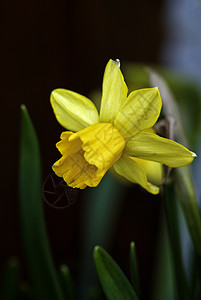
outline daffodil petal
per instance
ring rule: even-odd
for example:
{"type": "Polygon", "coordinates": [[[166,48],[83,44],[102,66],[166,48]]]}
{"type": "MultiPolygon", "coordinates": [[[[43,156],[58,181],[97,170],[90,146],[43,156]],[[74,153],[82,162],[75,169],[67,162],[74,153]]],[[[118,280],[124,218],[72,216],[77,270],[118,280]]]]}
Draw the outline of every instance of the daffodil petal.
{"type": "Polygon", "coordinates": [[[134,183],[137,183],[149,192],[153,194],[158,194],[160,189],[156,186],[147,181],[147,178],[145,170],[140,163],[139,163],[133,159],[124,154],[114,165],[114,168],[116,172],[120,175],[124,177],[128,180],[134,183]]]}
{"type": "Polygon", "coordinates": [[[94,104],[87,98],[77,93],[68,90],[62,89],[55,89],[51,94],[50,100],[56,117],[59,123],[66,129],[74,131],[78,131],[86,127],[99,122],[98,112],[94,104]]]}
{"type": "Polygon", "coordinates": [[[105,71],[103,80],[102,95],[100,111],[100,122],[104,122],[104,123],[108,122],[112,123],[114,120],[121,106],[126,100],[128,90],[122,74],[118,65],[118,63],[110,59],[105,69],[105,71]]]}
{"type": "Polygon", "coordinates": [[[126,101],[121,107],[114,121],[114,126],[120,131],[124,137],[129,138],[133,136],[142,130],[152,127],[155,123],[159,117],[162,105],[162,100],[158,88],[149,88],[137,90],[131,93],[128,97],[126,101]]]}
{"type": "Polygon", "coordinates": [[[168,139],[160,137],[158,135],[146,132],[141,132],[130,139],[129,139],[126,145],[125,149],[126,155],[137,157],[142,159],[154,161],[159,162],[166,165],[170,167],[180,167],[185,166],[191,163],[196,155],[196,154],[190,151],[186,148],[178,143],[168,139]]]}
{"type": "Polygon", "coordinates": [[[144,159],[129,157],[139,163],[145,170],[147,177],[148,181],[153,184],[158,186],[161,184],[162,184],[164,173],[163,169],[163,165],[160,163],[154,161],[144,160],[144,159]]]}

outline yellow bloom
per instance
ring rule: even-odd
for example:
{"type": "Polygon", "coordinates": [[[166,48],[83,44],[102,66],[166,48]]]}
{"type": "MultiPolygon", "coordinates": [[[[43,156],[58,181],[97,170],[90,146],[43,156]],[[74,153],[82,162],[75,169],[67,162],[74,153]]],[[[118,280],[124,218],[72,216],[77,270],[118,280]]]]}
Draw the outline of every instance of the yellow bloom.
{"type": "Polygon", "coordinates": [[[127,96],[128,90],[122,74],[119,67],[119,61],[109,60],[105,70],[103,81],[101,106],[99,115],[93,103],[85,97],[69,90],[61,89],[54,90],[51,95],[51,103],[55,114],[58,121],[62,126],[71,131],[66,131],[61,134],[61,141],[57,143],[57,147],[63,156],[53,165],[53,169],[56,174],[64,179],[69,186],[83,189],[87,186],[93,187],[97,186],[108,169],[112,166],[117,173],[130,181],[138,184],[151,193],[156,194],[159,192],[159,188],[147,180],[153,172],[149,170],[156,169],[161,175],[161,163],[171,167],[180,167],[191,163],[193,159],[196,155],[181,145],[173,141],[158,136],[150,129],[156,122],[159,116],[161,110],[162,102],[158,88],[152,88],[142,89],[134,91],[127,96]]]}

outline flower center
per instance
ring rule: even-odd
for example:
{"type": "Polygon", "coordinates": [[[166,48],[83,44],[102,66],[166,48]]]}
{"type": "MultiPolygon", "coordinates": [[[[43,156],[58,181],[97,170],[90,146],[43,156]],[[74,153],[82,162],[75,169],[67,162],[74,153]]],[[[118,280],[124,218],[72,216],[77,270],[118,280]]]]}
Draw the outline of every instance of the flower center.
{"type": "Polygon", "coordinates": [[[57,145],[58,148],[63,155],[61,159],[54,164],[53,169],[57,175],[63,177],[67,184],[73,187],[84,188],[87,186],[97,186],[102,178],[110,167],[119,159],[125,146],[125,140],[116,128],[111,123],[97,123],[77,132],[78,133],[66,132],[62,133],[61,140],[57,145]]]}
{"type": "Polygon", "coordinates": [[[69,139],[69,141],[77,140],[78,138],[82,141],[82,146],[81,146],[84,151],[84,157],[86,161],[90,164],[96,166],[100,170],[108,170],[120,157],[125,146],[125,140],[118,130],[110,123],[97,123],[86,128],[72,135],[69,139]]]}

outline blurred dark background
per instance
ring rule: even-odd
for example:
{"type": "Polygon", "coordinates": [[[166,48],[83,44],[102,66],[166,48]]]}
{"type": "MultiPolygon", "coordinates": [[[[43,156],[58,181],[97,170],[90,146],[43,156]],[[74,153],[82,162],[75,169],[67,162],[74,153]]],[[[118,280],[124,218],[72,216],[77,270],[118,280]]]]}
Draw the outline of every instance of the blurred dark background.
{"type": "MultiPolygon", "coordinates": [[[[12,255],[17,255],[23,260],[23,254],[20,231],[18,191],[18,167],[20,124],[20,105],[25,103],[36,129],[40,143],[43,172],[43,181],[51,172],[51,164],[60,157],[55,146],[63,129],[56,121],[50,105],[49,98],[51,91],[55,88],[61,87],[76,91],[87,96],[92,90],[101,87],[103,74],[106,63],[111,58],[120,58],[122,65],[126,62],[142,62],[148,64],[158,63],[160,59],[160,52],[165,36],[163,17],[163,1],[97,1],[88,0],[84,1],[77,0],[71,1],[60,0],[54,1],[11,1],[1,1],[1,103],[1,200],[0,205],[1,251],[0,255],[1,265],[12,255]]],[[[152,278],[152,269],[158,231],[158,224],[161,202],[159,197],[154,197],[135,186],[127,191],[113,244],[108,251],[112,254],[124,271],[128,272],[128,254],[130,241],[136,241],[140,259],[142,282],[144,289],[144,299],[147,299],[148,292],[152,278]]],[[[82,191],[75,204],[67,210],[58,211],[53,209],[44,203],[45,216],[54,259],[56,264],[63,262],[67,263],[75,275],[79,262],[79,235],[82,211],[86,192],[82,191]]]]}

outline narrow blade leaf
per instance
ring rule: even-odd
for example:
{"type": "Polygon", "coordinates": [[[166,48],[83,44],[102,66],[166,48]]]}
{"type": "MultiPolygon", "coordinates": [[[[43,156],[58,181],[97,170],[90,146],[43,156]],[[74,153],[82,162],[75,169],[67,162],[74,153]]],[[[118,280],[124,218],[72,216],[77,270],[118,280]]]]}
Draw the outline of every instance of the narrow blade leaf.
{"type": "Polygon", "coordinates": [[[130,247],[130,269],[131,281],[134,288],[134,289],[139,297],[140,294],[140,284],[138,266],[136,254],[135,242],[131,242],[130,247]]]}
{"type": "Polygon", "coordinates": [[[59,270],[59,274],[61,285],[63,289],[63,294],[64,292],[65,299],[72,300],[76,300],[74,287],[71,276],[69,269],[66,265],[61,265],[59,270]]]}
{"type": "Polygon", "coordinates": [[[102,248],[100,246],[96,246],[94,250],[94,259],[97,272],[100,282],[101,285],[106,296],[108,300],[136,300],[139,298],[138,297],[135,292],[130,283],[126,277],[123,272],[110,255],[102,248]]]}
{"type": "Polygon", "coordinates": [[[26,260],[27,260],[28,269],[36,297],[38,299],[58,300],[63,299],[57,276],[53,263],[50,251],[44,220],[41,195],[41,173],[39,147],[35,131],[25,106],[21,106],[21,133],[20,156],[19,187],[20,205],[22,232],[26,260]]]}

